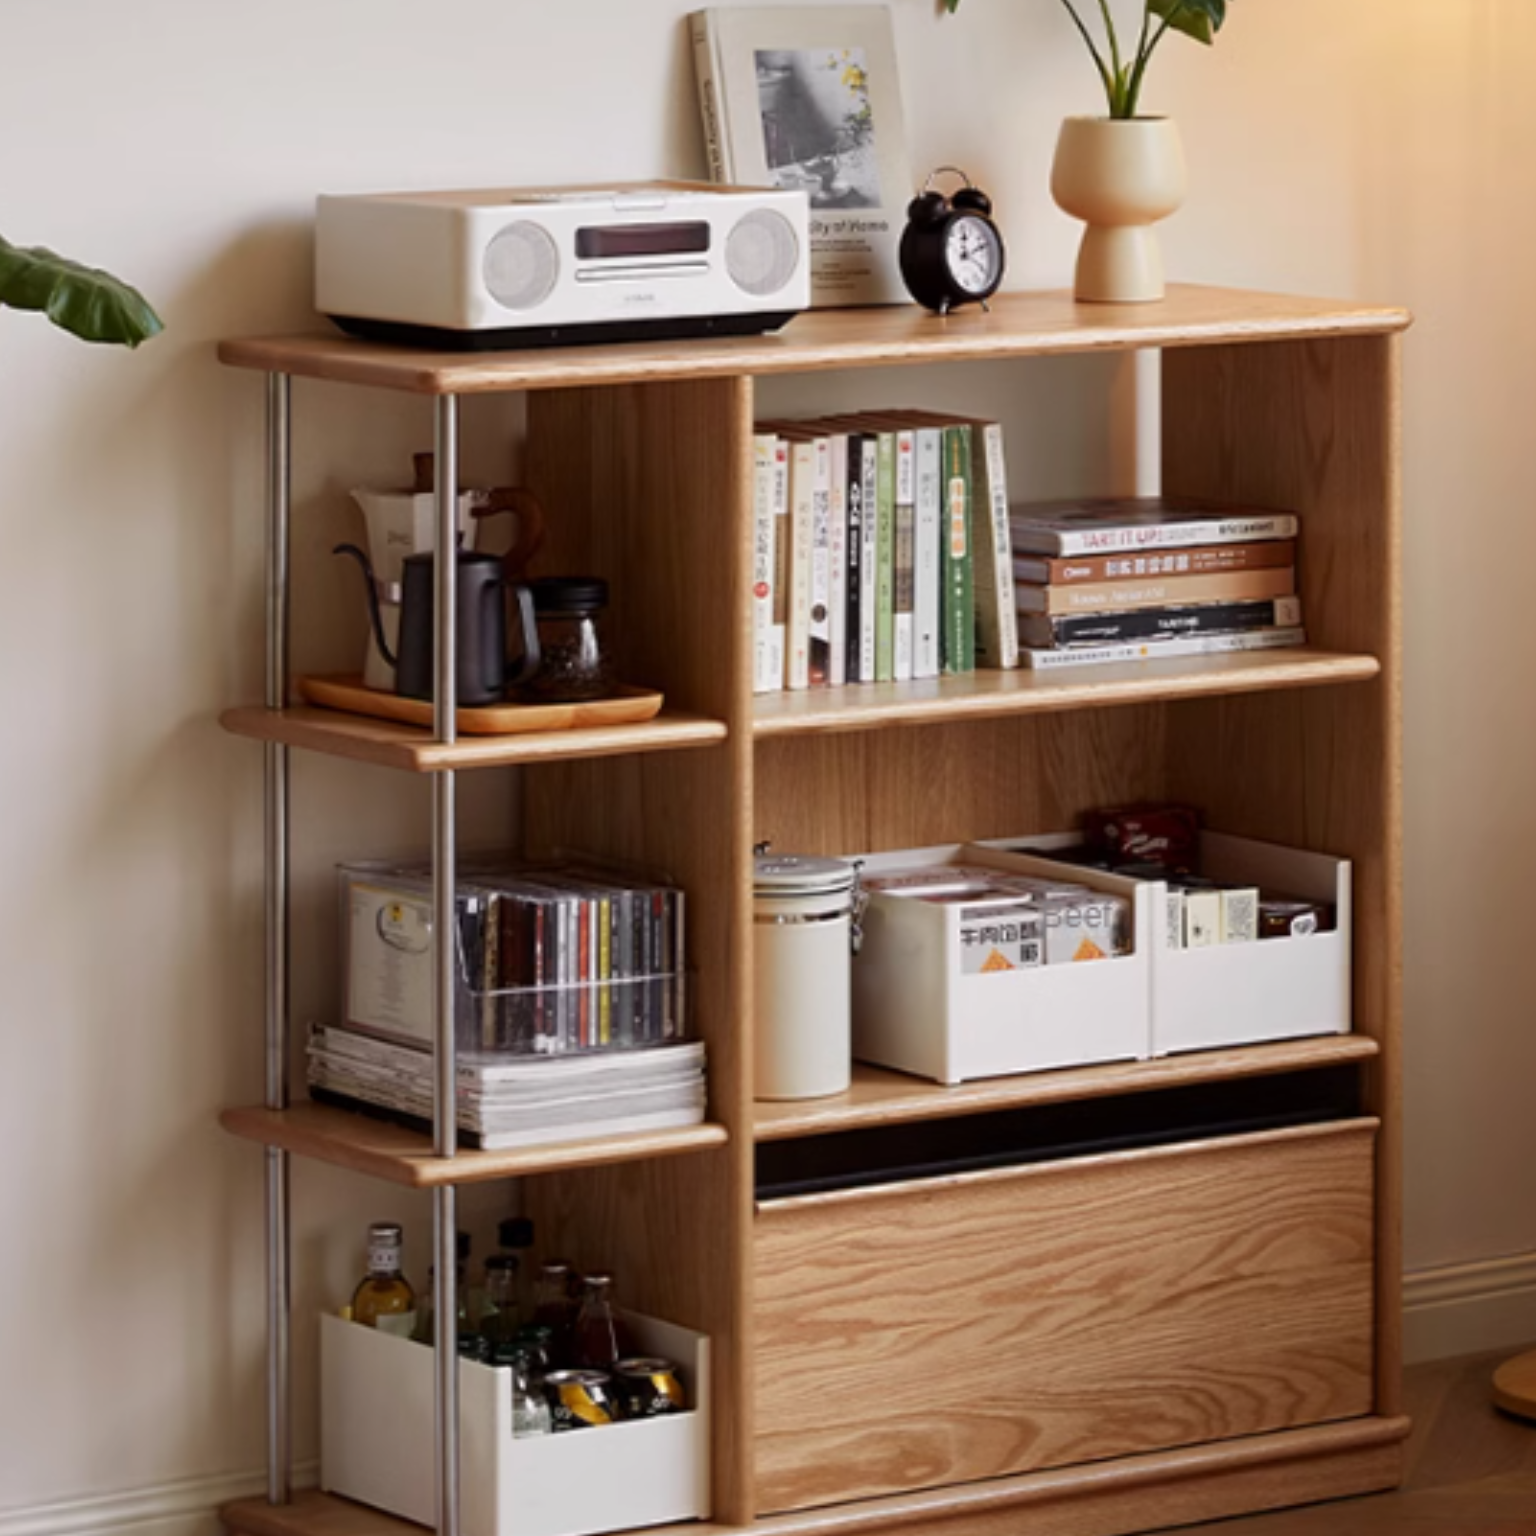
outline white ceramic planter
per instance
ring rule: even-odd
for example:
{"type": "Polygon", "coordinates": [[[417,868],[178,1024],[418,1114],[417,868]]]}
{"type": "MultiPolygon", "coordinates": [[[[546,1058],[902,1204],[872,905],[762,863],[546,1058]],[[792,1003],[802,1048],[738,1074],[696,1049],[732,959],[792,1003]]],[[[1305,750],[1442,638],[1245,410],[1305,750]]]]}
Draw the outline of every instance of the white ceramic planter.
{"type": "Polygon", "coordinates": [[[1063,122],[1052,169],[1052,193],[1061,209],[1087,223],[1079,251],[1074,288],[1076,298],[1083,301],[1132,302],[1159,300],[1164,296],[1162,261],[1153,225],[1179,208],[1186,192],[1186,171],[1181,141],[1174,121],[1166,118],[1115,119],[1073,116],[1063,122]]]}

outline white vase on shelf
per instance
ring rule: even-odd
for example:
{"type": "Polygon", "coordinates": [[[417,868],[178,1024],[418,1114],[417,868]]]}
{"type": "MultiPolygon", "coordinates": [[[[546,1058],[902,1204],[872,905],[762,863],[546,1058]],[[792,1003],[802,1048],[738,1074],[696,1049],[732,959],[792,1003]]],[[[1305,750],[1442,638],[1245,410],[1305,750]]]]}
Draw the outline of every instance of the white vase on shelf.
{"type": "Polygon", "coordinates": [[[1074,293],[1077,300],[1095,302],[1140,302],[1160,300],[1165,293],[1161,255],[1154,225],[1181,206],[1186,192],[1186,170],[1181,140],[1173,120],[1162,117],[1129,118],[1069,117],[1063,121],[1053,162],[1052,195],[1063,211],[1086,222],[1076,266],[1074,293]]]}

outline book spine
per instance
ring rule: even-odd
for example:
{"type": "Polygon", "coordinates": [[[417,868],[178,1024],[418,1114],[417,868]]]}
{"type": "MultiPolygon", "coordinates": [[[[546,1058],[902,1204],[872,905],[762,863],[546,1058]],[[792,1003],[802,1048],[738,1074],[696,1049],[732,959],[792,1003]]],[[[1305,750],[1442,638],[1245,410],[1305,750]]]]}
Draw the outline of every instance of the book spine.
{"type": "Polygon", "coordinates": [[[723,114],[724,108],[720,66],[716,58],[709,11],[701,10],[690,17],[696,77],[710,177],[715,183],[729,183],[732,179],[728,162],[727,137],[724,131],[723,114]]]}
{"type": "Polygon", "coordinates": [[[1288,566],[1248,571],[1237,571],[1206,576],[1177,576],[1164,579],[1116,581],[1060,586],[1019,585],[1017,595],[1019,612],[1061,615],[1127,611],[1134,609],[1284,597],[1295,592],[1295,571],[1288,566]]]}
{"type": "Polygon", "coordinates": [[[912,430],[896,431],[895,526],[893,589],[893,678],[897,681],[910,681],[913,675],[915,574],[915,442],[912,430]]]}
{"type": "Polygon", "coordinates": [[[787,688],[803,689],[809,686],[810,626],[814,511],[815,463],[814,445],[810,442],[796,442],[790,445],[788,486],[790,503],[790,591],[787,644],[787,688]]]}
{"type": "Polygon", "coordinates": [[[754,663],[754,691],[758,693],[772,692],[782,687],[782,675],[774,676],[772,631],[775,600],[774,583],[776,564],[774,545],[776,522],[774,514],[774,462],[778,441],[772,434],[757,434],[753,439],[754,564],[753,569],[754,663]]]}
{"type": "Polygon", "coordinates": [[[878,439],[873,435],[863,435],[861,439],[862,459],[863,547],[861,555],[860,634],[860,681],[869,682],[877,680],[879,561],[878,464],[878,439]]]}
{"type": "Polygon", "coordinates": [[[846,532],[845,539],[846,563],[845,596],[846,682],[863,681],[861,645],[861,614],[863,571],[863,519],[862,437],[851,433],[844,440],[846,532]]]}
{"type": "Polygon", "coordinates": [[[829,439],[830,459],[828,506],[829,534],[829,655],[828,682],[835,687],[847,682],[847,651],[848,615],[847,609],[848,565],[847,475],[848,443],[847,434],[835,434],[829,439]]]}
{"type": "Polygon", "coordinates": [[[814,474],[812,504],[811,570],[809,627],[809,682],[814,687],[828,684],[830,672],[830,439],[821,436],[812,441],[814,474]]]}
{"type": "Polygon", "coordinates": [[[973,425],[974,554],[975,560],[976,664],[992,668],[1009,669],[1018,667],[1018,638],[1003,434],[1000,422],[978,422],[973,425]]]}
{"type": "Polygon", "coordinates": [[[914,631],[913,648],[913,678],[937,677],[941,670],[941,619],[942,432],[934,428],[922,428],[915,433],[914,631]]]}
{"type": "Polygon", "coordinates": [[[1022,665],[1035,670],[1056,670],[1110,663],[1301,646],[1307,642],[1302,627],[1288,626],[1273,629],[1190,637],[1147,642],[1075,647],[1068,649],[1024,648],[1021,652],[1022,665]]]}
{"type": "Polygon", "coordinates": [[[877,457],[876,520],[877,526],[877,573],[875,655],[875,676],[877,681],[891,681],[894,677],[894,597],[896,516],[895,493],[896,457],[895,433],[881,432],[876,435],[877,457]]]}
{"type": "Polygon", "coordinates": [[[1295,626],[1300,623],[1300,601],[1295,597],[1253,601],[1153,608],[1120,613],[1058,616],[1025,615],[1021,628],[1029,643],[1036,646],[1116,643],[1173,636],[1295,626]]]}
{"type": "Polygon", "coordinates": [[[789,449],[785,439],[777,438],[774,456],[772,490],[774,569],[768,671],[777,691],[786,687],[788,614],[790,578],[790,510],[788,484],[789,449]]]}
{"type": "Polygon", "coordinates": [[[971,530],[971,433],[969,425],[955,425],[944,428],[944,539],[942,553],[944,580],[942,620],[943,670],[954,675],[975,670],[975,624],[971,530]]]}
{"type": "Polygon", "coordinates": [[[612,929],[613,904],[611,893],[602,892],[591,903],[594,909],[596,964],[593,972],[596,984],[597,1041],[604,1046],[609,1045],[613,1038],[612,996],[613,990],[611,983],[613,974],[612,929]]]}
{"type": "Polygon", "coordinates": [[[1107,554],[1114,552],[1173,548],[1295,538],[1299,522],[1293,514],[1275,514],[1267,517],[1217,518],[1162,524],[1146,524],[1076,529],[1042,528],[1021,517],[1016,509],[1010,521],[1014,550],[1065,557],[1107,554]]]}
{"type": "Polygon", "coordinates": [[[1192,547],[1170,553],[1094,556],[1075,558],[1014,557],[1014,572],[1018,581],[1044,585],[1092,584],[1119,579],[1182,575],[1204,575],[1295,566],[1295,539],[1278,539],[1251,543],[1192,547]]]}

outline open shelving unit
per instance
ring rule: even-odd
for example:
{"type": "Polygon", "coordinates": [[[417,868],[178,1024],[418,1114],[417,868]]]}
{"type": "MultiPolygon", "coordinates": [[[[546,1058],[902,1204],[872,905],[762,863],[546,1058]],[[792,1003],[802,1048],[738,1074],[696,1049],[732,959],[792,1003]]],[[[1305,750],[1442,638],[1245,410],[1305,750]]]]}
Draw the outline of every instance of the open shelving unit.
{"type": "MultiPolygon", "coordinates": [[[[441,1257],[458,1183],[518,1176],[542,1239],[615,1262],[635,1308],[710,1335],[714,1355],[713,1518],[692,1533],[873,1531],[915,1524],[973,1536],[1028,1524],[1043,1536],[1107,1536],[1393,1485],[1401,1467],[1399,1178],[1400,796],[1398,335],[1409,319],[1397,309],[1175,285],[1161,305],[1081,306],[1062,294],[1014,294],[941,321],[909,308],[807,313],[776,336],[498,354],[432,355],[323,335],[224,342],[223,361],[267,374],[274,544],[267,707],[231,709],[222,722],[268,752],[270,923],[284,922],[286,752],[306,749],[433,776],[439,903],[452,896],[455,773],[520,766],[524,852],[578,847],[665,871],[689,891],[690,1006],[710,1056],[708,1123],[684,1132],[486,1154],[323,1107],[286,1102],[285,935],[270,951],[268,1103],[225,1112],[225,1127],[268,1148],[274,1287],[286,1281],[282,1191],[290,1153],[434,1191],[441,1257]],[[1166,490],[1292,508],[1300,514],[1307,647],[1050,673],[1003,673],[754,697],[751,691],[751,441],[757,376],[905,366],[919,395],[925,364],[1161,349],[1166,490]],[[1224,832],[1347,856],[1354,866],[1354,1033],[942,1087],[868,1066],[837,1099],[755,1104],[752,1091],[752,846],[841,855],[1065,830],[1084,808],[1135,799],[1185,799],[1224,832]],[[288,393],[295,378],[425,394],[436,400],[439,526],[452,529],[458,402],[477,393],[526,393],[525,484],[555,513],[541,563],[609,577],[614,644],[631,680],[664,691],[667,709],[648,724],[509,738],[454,739],[447,716],[430,732],[288,705],[285,592],[288,393]],[[1356,1086],[1351,1114],[1319,1123],[822,1195],[759,1199],[756,1147],[966,1124],[1078,1104],[1102,1114],[1188,1089],[1340,1079],[1356,1086]]],[[[318,1493],[289,1498],[286,1457],[286,1320],[274,1302],[269,1498],[227,1508],[227,1526],[246,1536],[400,1536],[419,1527],[318,1493]]]]}

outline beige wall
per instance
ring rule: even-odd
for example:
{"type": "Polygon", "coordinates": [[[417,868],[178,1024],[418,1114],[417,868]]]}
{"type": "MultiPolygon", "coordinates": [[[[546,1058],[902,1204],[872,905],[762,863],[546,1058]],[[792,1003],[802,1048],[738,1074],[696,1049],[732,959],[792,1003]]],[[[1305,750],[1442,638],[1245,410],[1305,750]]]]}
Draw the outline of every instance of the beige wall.
{"type": "MultiPolygon", "coordinates": [[[[215,337],[307,323],[307,219],[316,189],[642,176],[702,169],[680,7],[663,1],[269,0],[262,7],[79,0],[69,6],[8,6],[0,72],[0,231],[131,273],[161,304],[171,331],[138,356],[82,348],[33,318],[0,313],[0,517],[3,528],[0,960],[0,1115],[11,1160],[0,1203],[6,1243],[0,1326],[0,1536],[120,1528],[130,1514],[169,1534],[208,1525],[202,1509],[261,1464],[261,1159],[213,1128],[216,1106],[260,1094],[259,754],[213,727],[220,704],[260,693],[259,382],[213,365],[215,337]]],[[[1526,473],[1534,301],[1526,294],[1535,174],[1527,71],[1536,25],[1521,0],[1242,1],[1214,55],[1171,41],[1146,104],[1176,112],[1186,131],[1194,190],[1165,243],[1175,277],[1405,302],[1421,315],[1407,342],[1408,684],[1408,1255],[1414,1269],[1475,1265],[1536,1252],[1536,1039],[1522,985],[1528,921],[1520,895],[1536,814],[1526,567],[1536,554],[1526,473]]],[[[896,0],[914,160],[967,165],[998,198],[1020,287],[1063,283],[1075,238],[1044,192],[1059,117],[1095,106],[1087,66],[1054,6],[976,0],[942,23],[929,0],[896,0]]],[[[296,599],[302,662],[339,666],[360,634],[352,588],[323,552],[351,524],[344,488],[395,475],[430,427],[419,406],[300,385],[296,599]]],[[[424,791],[374,771],[303,760],[295,768],[299,1014],[324,1009],[330,997],[328,867],[340,854],[418,845],[427,831],[424,791]]],[[[356,1261],[359,1223],[389,1211],[426,1233],[426,1202],[308,1165],[295,1176],[299,1317],[343,1291],[356,1261]]],[[[1103,462],[1102,376],[1079,377],[1080,420],[1031,372],[1014,380],[1011,416],[1064,426],[1027,434],[1029,489],[1081,482],[1103,462]]],[[[492,402],[469,413],[467,465],[480,480],[511,472],[514,409],[492,402]]],[[[503,823],[506,783],[478,779],[464,793],[487,836],[503,823]]],[[[300,1355],[300,1451],[313,1449],[307,1355],[300,1355]]],[[[1497,1326],[1536,1332],[1528,1297],[1497,1326]]],[[[469,1203],[482,1222],[497,1214],[493,1191],[469,1203]]]]}

